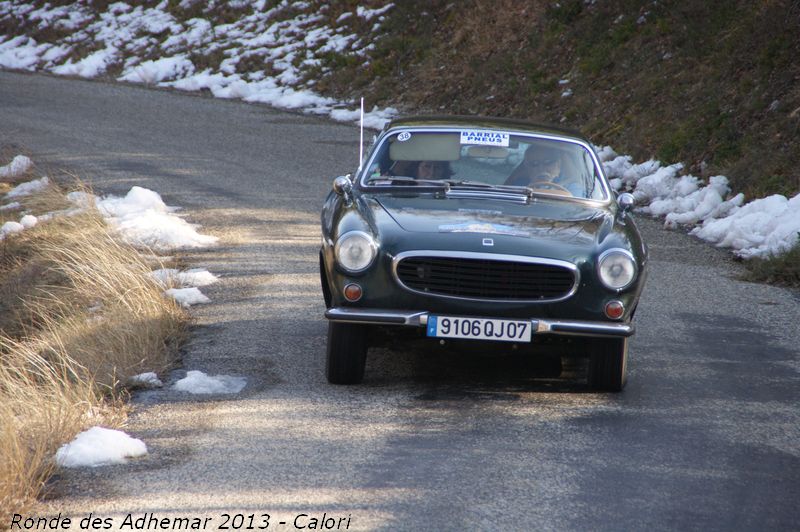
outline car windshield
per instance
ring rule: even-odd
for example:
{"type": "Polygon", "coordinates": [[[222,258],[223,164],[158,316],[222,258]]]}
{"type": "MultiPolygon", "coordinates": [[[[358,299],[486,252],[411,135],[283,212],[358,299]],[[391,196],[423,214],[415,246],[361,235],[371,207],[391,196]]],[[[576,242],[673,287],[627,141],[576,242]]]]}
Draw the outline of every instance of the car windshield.
{"type": "Polygon", "coordinates": [[[459,187],[491,188],[524,187],[538,193],[586,199],[606,199],[606,194],[592,156],[584,146],[570,141],[550,139],[491,130],[464,129],[452,131],[400,131],[386,137],[375,152],[364,175],[362,183],[371,186],[379,186],[448,183],[454,188],[459,187]]]}

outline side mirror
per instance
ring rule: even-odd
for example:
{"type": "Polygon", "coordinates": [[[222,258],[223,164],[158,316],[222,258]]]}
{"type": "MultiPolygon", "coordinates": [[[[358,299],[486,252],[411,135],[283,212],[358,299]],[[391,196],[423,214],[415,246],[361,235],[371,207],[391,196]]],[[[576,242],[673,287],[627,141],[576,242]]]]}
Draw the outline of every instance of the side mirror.
{"type": "Polygon", "coordinates": [[[634,206],[636,202],[635,197],[631,193],[625,192],[618,196],[617,200],[618,206],[622,209],[623,213],[630,211],[634,206]]]}
{"type": "Polygon", "coordinates": [[[352,198],[352,183],[350,179],[349,174],[345,176],[339,176],[334,179],[333,186],[333,191],[338,195],[343,197],[345,201],[349,202],[352,198]]]}

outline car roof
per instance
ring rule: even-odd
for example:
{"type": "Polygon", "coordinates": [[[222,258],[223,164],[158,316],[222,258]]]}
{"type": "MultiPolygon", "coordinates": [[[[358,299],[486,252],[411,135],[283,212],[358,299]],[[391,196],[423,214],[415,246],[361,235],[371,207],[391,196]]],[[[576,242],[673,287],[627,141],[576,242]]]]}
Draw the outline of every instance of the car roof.
{"type": "Polygon", "coordinates": [[[537,123],[525,120],[495,117],[455,115],[419,115],[415,116],[405,116],[396,118],[387,123],[383,130],[399,127],[421,127],[432,126],[477,127],[493,129],[499,129],[531,133],[538,133],[570,138],[589,143],[588,139],[578,131],[551,125],[537,123]]]}

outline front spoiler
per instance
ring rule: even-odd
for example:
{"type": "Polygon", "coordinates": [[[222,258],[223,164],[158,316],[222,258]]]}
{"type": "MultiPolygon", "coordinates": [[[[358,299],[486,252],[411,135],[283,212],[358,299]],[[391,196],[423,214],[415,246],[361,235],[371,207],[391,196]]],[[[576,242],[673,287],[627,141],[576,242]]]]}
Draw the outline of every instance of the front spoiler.
{"type": "MultiPolygon", "coordinates": [[[[426,327],[429,313],[425,311],[403,311],[379,309],[361,309],[342,307],[337,307],[326,310],[325,317],[332,322],[419,327],[426,327]]],[[[530,319],[532,330],[535,334],[547,334],[579,336],[631,337],[634,333],[635,329],[632,323],[620,323],[574,320],[537,319],[530,319]]]]}

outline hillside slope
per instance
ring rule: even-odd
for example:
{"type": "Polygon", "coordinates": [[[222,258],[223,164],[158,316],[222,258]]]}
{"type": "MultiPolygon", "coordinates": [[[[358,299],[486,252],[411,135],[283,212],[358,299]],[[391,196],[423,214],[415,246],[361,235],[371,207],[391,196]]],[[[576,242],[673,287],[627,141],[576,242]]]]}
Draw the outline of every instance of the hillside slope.
{"type": "MultiPolygon", "coordinates": [[[[364,95],[371,106],[398,106],[405,112],[438,112],[522,117],[581,129],[598,144],[608,144],[641,160],[652,156],[668,163],[682,161],[688,171],[702,178],[722,173],[731,179],[732,189],[752,198],[778,193],[791,197],[800,191],[800,26],[800,3],[796,0],[562,0],[558,2],[407,0],[393,4],[381,0],[331,2],[162,0],[125,3],[94,0],[47,2],[0,1],[0,67],[51,71],[58,74],[158,84],[187,90],[208,89],[217,96],[236,97],[353,120],[355,96],[364,95]]],[[[370,125],[379,125],[392,115],[392,110],[370,117],[370,125]]]]}
{"type": "Polygon", "coordinates": [[[511,0],[453,2],[440,0],[400,2],[387,14],[383,36],[369,53],[370,65],[349,65],[345,57],[328,58],[340,68],[318,87],[342,96],[360,88],[381,103],[399,104],[408,109],[523,117],[580,128],[598,143],[609,144],[638,158],[655,157],[671,163],[681,159],[695,176],[725,174],[731,178],[732,188],[754,198],[777,192],[791,197],[800,190],[800,9],[797,0],[734,1],[674,0],[570,0],[524,3],[511,0]]]}

